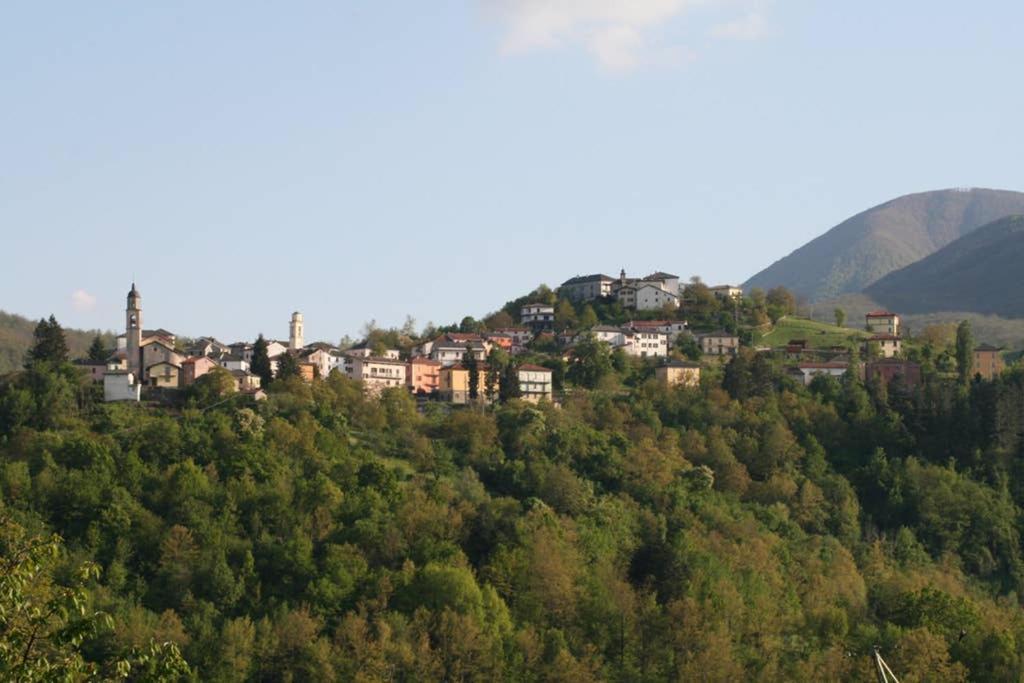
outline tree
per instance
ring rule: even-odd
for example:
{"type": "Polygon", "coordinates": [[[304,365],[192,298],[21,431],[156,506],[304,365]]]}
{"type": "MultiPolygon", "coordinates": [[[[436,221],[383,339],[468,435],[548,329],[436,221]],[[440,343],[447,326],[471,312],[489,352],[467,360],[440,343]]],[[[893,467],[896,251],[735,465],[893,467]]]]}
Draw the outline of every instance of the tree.
{"type": "Polygon", "coordinates": [[[280,380],[300,376],[300,369],[296,355],[290,352],[285,352],[278,357],[278,366],[276,375],[276,379],[280,380]]]}
{"type": "Polygon", "coordinates": [[[796,300],[793,294],[786,287],[779,286],[768,291],[766,295],[766,300],[767,312],[773,323],[777,322],[782,317],[793,314],[796,309],[796,300]]]}
{"type": "Polygon", "coordinates": [[[676,348],[686,357],[691,360],[697,361],[701,359],[703,355],[702,350],[699,343],[694,335],[687,333],[679,335],[676,342],[676,348]]]}
{"type": "Polygon", "coordinates": [[[970,378],[973,367],[973,359],[974,341],[970,321],[964,320],[958,325],[956,333],[955,354],[957,365],[958,379],[961,385],[967,384],[970,378]]]}
{"type": "Polygon", "coordinates": [[[834,308],[834,314],[837,327],[842,327],[845,325],[846,317],[846,312],[841,308],[834,308]]]}
{"type": "Polygon", "coordinates": [[[505,367],[509,361],[507,354],[499,348],[495,347],[490,352],[487,359],[487,370],[484,391],[485,396],[489,402],[494,402],[499,396],[499,385],[501,377],[505,367]]]}
{"type": "Polygon", "coordinates": [[[467,343],[466,350],[463,355],[463,364],[468,371],[468,384],[469,400],[474,401],[479,397],[480,380],[479,367],[471,345],[467,343]]]}
{"type": "Polygon", "coordinates": [[[518,368],[514,362],[509,362],[503,369],[499,383],[499,399],[503,402],[520,397],[521,391],[518,376],[518,368]]]}
{"type": "Polygon", "coordinates": [[[577,345],[575,349],[575,359],[567,373],[568,378],[577,385],[588,388],[596,388],[601,380],[612,372],[612,363],[607,344],[588,334],[577,345]]]}
{"type": "Polygon", "coordinates": [[[599,322],[598,317],[592,305],[586,304],[584,307],[582,312],[579,317],[578,325],[580,329],[586,330],[596,326],[599,322]]]}
{"type": "Polygon", "coordinates": [[[98,363],[105,361],[109,355],[100,335],[98,333],[93,339],[87,352],[87,356],[90,361],[98,363]]]}
{"type": "Polygon", "coordinates": [[[261,378],[261,386],[265,387],[268,386],[273,378],[273,371],[268,352],[268,346],[264,336],[260,333],[254,345],[251,366],[252,372],[261,378]]]}
{"type": "Polygon", "coordinates": [[[52,314],[48,320],[41,318],[33,333],[34,338],[33,347],[29,350],[26,367],[38,362],[64,363],[68,360],[68,349],[63,329],[52,314]]]}

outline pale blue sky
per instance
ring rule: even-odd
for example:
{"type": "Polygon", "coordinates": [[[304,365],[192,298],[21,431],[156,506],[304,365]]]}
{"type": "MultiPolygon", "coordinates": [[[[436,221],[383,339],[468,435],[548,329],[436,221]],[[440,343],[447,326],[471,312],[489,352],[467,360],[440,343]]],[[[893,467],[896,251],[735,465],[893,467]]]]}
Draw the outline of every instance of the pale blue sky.
{"type": "Polygon", "coordinates": [[[371,319],[390,326],[413,314],[420,325],[484,314],[542,282],[554,285],[579,273],[666,270],[715,282],[739,282],[849,215],[907,192],[958,186],[1024,189],[1021,134],[1024,7],[1018,2],[726,0],[478,0],[336,2],[19,2],[0,5],[0,309],[35,317],[54,312],[67,326],[120,328],[133,273],[142,292],[146,325],[224,338],[285,337],[290,311],[303,310],[309,339],[335,340],[371,319]]]}

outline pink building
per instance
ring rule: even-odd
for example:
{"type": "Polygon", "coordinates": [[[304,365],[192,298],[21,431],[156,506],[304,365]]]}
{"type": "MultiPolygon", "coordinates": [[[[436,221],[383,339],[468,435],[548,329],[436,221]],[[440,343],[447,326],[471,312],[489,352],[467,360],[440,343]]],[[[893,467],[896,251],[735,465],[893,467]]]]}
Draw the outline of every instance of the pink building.
{"type": "Polygon", "coordinates": [[[213,368],[218,366],[217,362],[210,358],[203,356],[191,357],[183,361],[181,365],[182,373],[182,386],[189,386],[195,382],[198,378],[207,373],[213,368]]]}
{"type": "Polygon", "coordinates": [[[409,360],[406,378],[407,385],[413,394],[426,395],[435,393],[439,388],[440,371],[442,364],[438,361],[423,357],[417,357],[409,360]]]}

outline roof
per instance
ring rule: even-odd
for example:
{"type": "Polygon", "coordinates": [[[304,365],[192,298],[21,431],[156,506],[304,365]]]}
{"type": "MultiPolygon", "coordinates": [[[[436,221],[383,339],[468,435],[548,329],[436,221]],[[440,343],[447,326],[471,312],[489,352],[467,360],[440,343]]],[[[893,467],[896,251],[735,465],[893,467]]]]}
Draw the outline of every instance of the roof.
{"type": "Polygon", "coordinates": [[[662,367],[679,368],[691,368],[689,369],[697,368],[697,369],[701,368],[701,364],[696,362],[691,361],[673,360],[669,360],[662,365],[662,367]]]}
{"type": "Polygon", "coordinates": [[[849,364],[844,362],[810,362],[806,363],[801,363],[796,366],[799,370],[810,369],[848,369],[849,364]]]}
{"type": "Polygon", "coordinates": [[[142,332],[142,337],[153,337],[151,336],[160,337],[173,338],[175,337],[174,333],[162,328],[156,328],[158,329],[145,330],[145,328],[142,332]]]}
{"type": "Polygon", "coordinates": [[[549,368],[533,364],[523,364],[518,367],[518,371],[543,372],[547,372],[549,373],[553,371],[549,368]]]}
{"type": "Polygon", "coordinates": [[[192,356],[182,361],[182,365],[188,364],[192,365],[198,362],[202,361],[206,361],[212,364],[216,364],[215,360],[207,356],[192,356]]]}
{"type": "Polygon", "coordinates": [[[717,330],[710,332],[698,333],[696,337],[700,338],[717,337],[738,338],[738,335],[730,333],[724,330],[717,330]]]}
{"type": "Polygon", "coordinates": [[[409,362],[415,364],[419,364],[435,366],[440,366],[442,362],[435,360],[431,359],[427,357],[415,357],[411,358],[409,362]]]}
{"type": "Polygon", "coordinates": [[[598,325],[591,328],[590,329],[591,332],[611,332],[620,333],[622,332],[621,328],[615,326],[607,325],[598,325]]]}
{"type": "Polygon", "coordinates": [[[996,347],[986,343],[978,346],[973,350],[976,352],[998,352],[1004,349],[1001,347],[996,347]]]}
{"type": "Polygon", "coordinates": [[[175,368],[180,370],[181,366],[177,364],[166,361],[159,361],[161,362],[154,363],[146,367],[146,370],[159,366],[164,365],[168,365],[175,368]]]}
{"type": "Polygon", "coordinates": [[[158,344],[173,351],[176,349],[173,344],[169,342],[165,337],[158,337],[151,339],[146,340],[141,346],[149,346],[154,344],[158,344]]]}
{"type": "Polygon", "coordinates": [[[679,276],[671,274],[662,271],[658,271],[644,277],[643,280],[657,280],[674,279],[678,279],[679,276]]]}
{"type": "Polygon", "coordinates": [[[355,356],[353,359],[363,363],[369,362],[373,363],[386,364],[405,366],[407,362],[400,360],[381,357],[368,356],[370,357],[360,356],[355,356]]]}
{"type": "Polygon", "coordinates": [[[133,280],[132,284],[131,289],[128,294],[129,297],[136,297],[141,298],[141,294],[137,290],[135,282],[133,280]]]}
{"type": "Polygon", "coordinates": [[[554,308],[553,304],[549,304],[541,302],[533,302],[531,303],[524,304],[521,308],[525,309],[526,308],[538,307],[549,308],[554,308]]]}
{"type": "Polygon", "coordinates": [[[881,317],[890,317],[897,316],[897,314],[892,312],[884,311],[874,311],[866,314],[866,318],[881,317]]]}
{"type": "Polygon", "coordinates": [[[612,281],[612,277],[602,274],[593,274],[582,276],[578,275],[565,281],[561,286],[580,284],[598,281],[612,281]]]}

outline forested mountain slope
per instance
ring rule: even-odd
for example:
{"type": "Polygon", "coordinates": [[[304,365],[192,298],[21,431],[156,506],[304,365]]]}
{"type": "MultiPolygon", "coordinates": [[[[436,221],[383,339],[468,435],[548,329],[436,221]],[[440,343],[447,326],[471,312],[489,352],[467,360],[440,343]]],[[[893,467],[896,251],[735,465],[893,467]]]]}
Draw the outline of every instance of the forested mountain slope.
{"type": "Polygon", "coordinates": [[[1013,216],[1002,219],[978,229],[919,261],[886,276],[866,289],[865,293],[886,306],[907,313],[930,313],[953,310],[1024,318],[1024,216],[1013,216]]]}
{"type": "Polygon", "coordinates": [[[782,285],[812,301],[860,291],[886,275],[923,258],[981,226],[1012,214],[1024,214],[1024,193],[985,189],[931,191],[903,196],[853,216],[752,277],[743,285],[746,290],[757,287],[765,290],[782,285]]]}
{"type": "MultiPolygon", "coordinates": [[[[38,321],[30,320],[25,317],[0,311],[0,375],[13,371],[22,367],[25,359],[25,355],[33,342],[33,332],[38,321]]],[[[64,333],[72,358],[84,356],[97,331],[84,331],[65,329],[64,333]]]]}

